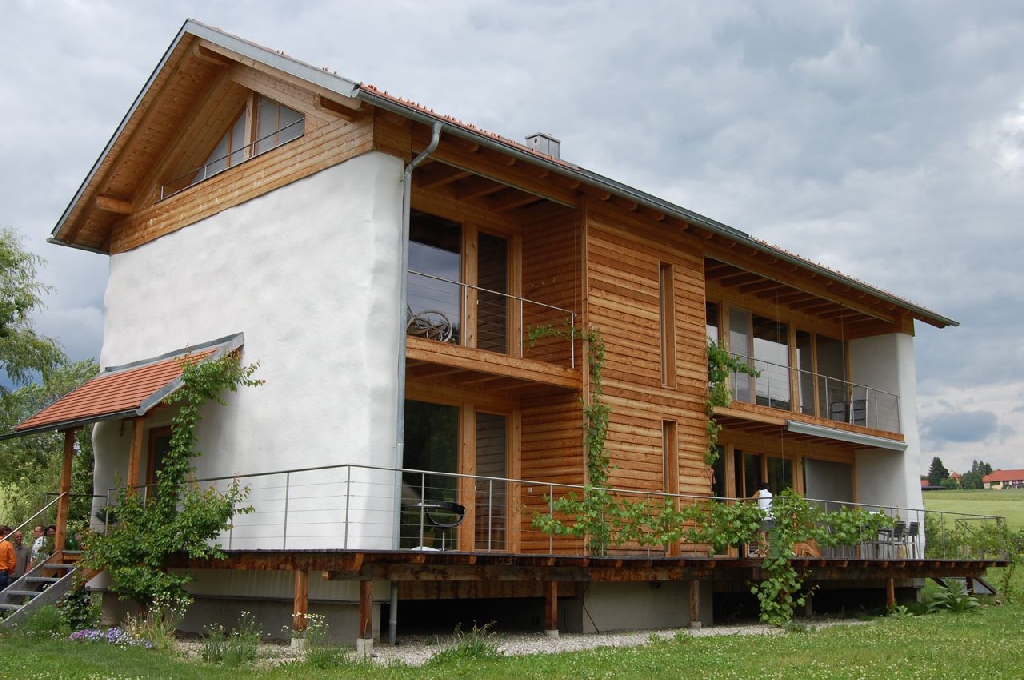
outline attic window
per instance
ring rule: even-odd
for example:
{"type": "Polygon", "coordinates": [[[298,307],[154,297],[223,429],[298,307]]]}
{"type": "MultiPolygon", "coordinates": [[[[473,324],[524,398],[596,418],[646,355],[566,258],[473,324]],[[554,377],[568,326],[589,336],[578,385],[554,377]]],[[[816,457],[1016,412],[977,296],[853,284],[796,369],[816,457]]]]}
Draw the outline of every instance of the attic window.
{"type": "Polygon", "coordinates": [[[253,94],[249,101],[214,147],[203,165],[161,186],[160,195],[161,200],[203,181],[223,171],[300,137],[304,134],[304,115],[262,95],[253,94]]]}

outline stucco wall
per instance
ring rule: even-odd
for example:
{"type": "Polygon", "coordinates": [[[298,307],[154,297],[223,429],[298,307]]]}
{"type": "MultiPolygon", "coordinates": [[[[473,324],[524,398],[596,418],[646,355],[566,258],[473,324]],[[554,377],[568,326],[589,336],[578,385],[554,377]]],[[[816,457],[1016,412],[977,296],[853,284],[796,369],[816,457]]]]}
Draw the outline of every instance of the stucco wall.
{"type": "Polygon", "coordinates": [[[857,487],[859,502],[917,509],[923,508],[919,479],[921,456],[916,407],[916,369],[912,336],[905,334],[891,334],[851,341],[850,348],[853,381],[892,392],[900,396],[900,425],[907,447],[904,453],[874,449],[859,452],[857,456],[857,487]]]}
{"type": "MultiPolygon", "coordinates": [[[[245,333],[244,361],[260,363],[258,375],[266,385],[227,395],[227,406],[208,405],[199,433],[202,456],[197,462],[198,477],[242,474],[348,463],[383,466],[394,465],[399,285],[402,163],[393,157],[370,152],[111,259],[101,363],[105,366],[124,364],[238,332],[245,333]]],[[[379,479],[346,508],[347,470],[249,480],[252,501],[274,511],[267,515],[240,517],[232,539],[234,548],[291,548],[341,546],[346,514],[349,520],[348,547],[391,548],[393,479],[379,479]],[[286,505],[290,513],[286,544],[281,533],[286,505]]],[[[96,491],[105,493],[115,473],[126,475],[129,429],[115,422],[96,427],[96,491]]]]}

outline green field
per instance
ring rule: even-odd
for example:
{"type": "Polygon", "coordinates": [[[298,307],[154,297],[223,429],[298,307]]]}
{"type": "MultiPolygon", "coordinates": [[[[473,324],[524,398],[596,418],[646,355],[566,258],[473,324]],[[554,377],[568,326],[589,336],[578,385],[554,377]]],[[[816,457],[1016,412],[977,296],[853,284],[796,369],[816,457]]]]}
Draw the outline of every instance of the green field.
{"type": "Polygon", "coordinates": [[[925,509],[931,511],[956,512],[981,515],[996,515],[1006,517],[1008,525],[1015,529],[1024,528],[1024,490],[944,490],[942,491],[929,491],[923,493],[925,509]]]}

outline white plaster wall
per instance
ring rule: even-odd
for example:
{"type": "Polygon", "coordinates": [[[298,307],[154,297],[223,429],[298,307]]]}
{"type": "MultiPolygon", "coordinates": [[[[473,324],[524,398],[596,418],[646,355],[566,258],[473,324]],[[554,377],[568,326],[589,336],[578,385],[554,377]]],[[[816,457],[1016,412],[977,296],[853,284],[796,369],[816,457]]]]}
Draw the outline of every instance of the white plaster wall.
{"type": "Polygon", "coordinates": [[[874,449],[859,451],[856,460],[858,500],[863,503],[921,510],[923,503],[919,480],[921,464],[921,456],[916,407],[916,369],[912,336],[907,334],[891,334],[855,340],[849,342],[853,381],[892,392],[900,396],[900,425],[907,447],[904,453],[874,449]]]}
{"type": "MultiPolygon", "coordinates": [[[[261,364],[257,375],[267,384],[227,395],[227,406],[209,405],[199,431],[201,456],[196,465],[199,478],[342,464],[394,466],[399,309],[402,161],[371,152],[230,209],[132,251],[110,257],[102,366],[128,363],[239,332],[245,333],[244,360],[261,364]]],[[[391,548],[393,480],[375,477],[346,505],[346,470],[248,480],[258,513],[238,518],[232,538],[234,549],[342,547],[348,517],[348,548],[391,548]],[[290,527],[283,524],[286,503],[290,527]]],[[[105,492],[115,473],[127,474],[128,433],[120,435],[118,422],[96,427],[96,489],[105,492]]]]}

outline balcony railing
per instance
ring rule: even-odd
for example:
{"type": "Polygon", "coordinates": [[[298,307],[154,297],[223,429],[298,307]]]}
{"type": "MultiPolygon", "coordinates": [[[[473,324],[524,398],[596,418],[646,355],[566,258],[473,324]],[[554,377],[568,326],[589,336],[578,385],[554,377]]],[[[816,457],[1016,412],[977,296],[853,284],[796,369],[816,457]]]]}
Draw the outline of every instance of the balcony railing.
{"type": "MultiPolygon", "coordinates": [[[[533,513],[554,513],[556,500],[570,494],[581,496],[586,490],[581,486],[527,480],[358,465],[334,465],[200,480],[200,486],[225,490],[236,481],[249,491],[244,503],[252,512],[235,516],[232,527],[218,539],[227,550],[392,550],[456,550],[468,548],[472,552],[510,552],[515,544],[520,554],[583,555],[587,549],[581,540],[549,535],[531,527],[533,513]]],[[[1004,559],[996,543],[974,540],[987,529],[1003,526],[1000,517],[809,499],[811,504],[828,513],[855,507],[887,517],[880,534],[848,545],[821,548],[821,559],[944,559],[949,560],[1004,559]]],[[[699,502],[748,503],[752,500],[610,489],[612,498],[645,501],[657,506],[673,500],[680,506],[699,502]]],[[[632,554],[663,555],[664,550],[633,545],[610,546],[632,554]]],[[[707,546],[683,546],[683,551],[708,556],[707,546]]],[[[107,503],[117,495],[112,489],[107,503]]]]}
{"type": "Polygon", "coordinates": [[[479,349],[575,368],[575,345],[569,331],[574,327],[576,316],[573,312],[559,307],[409,269],[408,282],[407,335],[461,345],[471,344],[479,349]],[[531,330],[548,327],[566,332],[532,339],[531,330]]]}
{"type": "Polygon", "coordinates": [[[304,132],[304,117],[303,117],[239,148],[211,160],[202,166],[189,171],[161,185],[158,200],[163,200],[216,175],[302,136],[304,132]]]}
{"type": "Polygon", "coordinates": [[[731,387],[734,400],[800,413],[889,432],[901,433],[899,395],[872,387],[733,353],[735,358],[745,361],[759,372],[757,378],[740,373],[733,373],[731,387]],[[794,402],[792,374],[794,378],[798,397],[794,402]]]}

